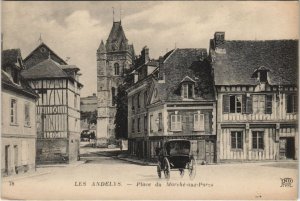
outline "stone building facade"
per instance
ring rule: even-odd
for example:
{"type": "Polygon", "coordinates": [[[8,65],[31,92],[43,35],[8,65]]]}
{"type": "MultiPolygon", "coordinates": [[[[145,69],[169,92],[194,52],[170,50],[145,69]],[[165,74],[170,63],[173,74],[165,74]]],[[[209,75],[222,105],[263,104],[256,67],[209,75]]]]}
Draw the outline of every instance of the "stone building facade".
{"type": "MultiPolygon", "coordinates": [[[[135,68],[133,72],[135,77],[134,84],[128,88],[128,131],[129,135],[128,142],[128,149],[130,154],[145,159],[156,159],[156,154],[155,149],[162,146],[165,141],[169,139],[189,139],[192,143],[192,151],[199,162],[204,161],[211,163],[215,162],[216,158],[216,117],[215,104],[212,74],[209,61],[207,59],[207,53],[206,49],[197,48],[199,49],[185,48],[187,49],[175,49],[169,52],[157,61],[146,59],[144,64],[135,68]]],[[[141,55],[148,53],[148,49],[144,49],[141,55]]]]}
{"type": "Polygon", "coordinates": [[[106,146],[109,138],[114,138],[115,135],[114,130],[114,119],[116,112],[116,107],[115,98],[117,94],[118,86],[123,83],[124,75],[127,70],[131,68],[135,57],[133,45],[129,44],[124,32],[121,21],[117,21],[119,22],[114,22],[110,33],[108,38],[105,44],[102,39],[96,53],[97,57],[97,105],[98,109],[97,126],[97,146],[106,146]]]}
{"type": "Polygon", "coordinates": [[[15,174],[19,174],[25,172],[35,170],[36,164],[36,140],[37,136],[36,127],[36,116],[35,112],[36,108],[36,100],[38,99],[38,95],[31,89],[26,81],[21,77],[20,73],[24,68],[23,62],[20,49],[11,49],[2,51],[1,80],[1,106],[2,113],[1,124],[1,175],[4,176],[15,174]]]}

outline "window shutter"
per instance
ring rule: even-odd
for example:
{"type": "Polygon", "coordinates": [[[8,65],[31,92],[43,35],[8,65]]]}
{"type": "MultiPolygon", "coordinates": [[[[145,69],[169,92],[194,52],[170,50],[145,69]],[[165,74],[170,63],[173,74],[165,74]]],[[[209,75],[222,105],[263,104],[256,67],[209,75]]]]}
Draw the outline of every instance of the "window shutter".
{"type": "Polygon", "coordinates": [[[246,113],[248,114],[252,114],[253,113],[252,104],[252,96],[248,96],[250,97],[246,97],[246,113]]]}
{"type": "Polygon", "coordinates": [[[229,105],[230,102],[229,97],[230,99],[229,95],[223,95],[223,113],[229,113],[229,109],[230,103],[229,105]]]}
{"type": "Polygon", "coordinates": [[[292,98],[291,94],[287,94],[286,97],[286,112],[288,113],[292,113],[292,98]]]}
{"type": "Polygon", "coordinates": [[[246,109],[247,103],[247,97],[244,93],[242,96],[242,112],[243,114],[247,113],[246,109]]]}
{"type": "Polygon", "coordinates": [[[205,113],[204,116],[204,129],[206,134],[210,134],[211,130],[210,129],[210,117],[209,113],[205,113]]]}
{"type": "Polygon", "coordinates": [[[176,115],[171,115],[171,130],[174,130],[175,129],[176,119],[175,121],[176,115]]]}
{"type": "Polygon", "coordinates": [[[266,95],[265,98],[265,114],[272,114],[272,95],[266,95]]]}

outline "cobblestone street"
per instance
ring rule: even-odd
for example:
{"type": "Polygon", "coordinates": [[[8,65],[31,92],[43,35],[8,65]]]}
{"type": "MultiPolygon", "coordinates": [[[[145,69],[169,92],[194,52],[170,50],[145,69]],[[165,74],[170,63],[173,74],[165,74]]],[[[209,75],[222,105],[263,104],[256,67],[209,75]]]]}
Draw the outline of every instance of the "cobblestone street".
{"type": "Polygon", "coordinates": [[[2,184],[2,197],[9,199],[75,199],[213,199],[219,197],[226,199],[275,199],[279,195],[285,199],[295,199],[297,186],[296,182],[292,183],[292,187],[280,187],[282,184],[281,178],[291,178],[296,181],[297,175],[297,161],[281,162],[245,163],[206,165],[198,165],[196,178],[192,181],[189,178],[187,173],[182,179],[177,171],[171,172],[171,179],[168,181],[163,178],[159,179],[157,175],[155,166],[148,166],[136,164],[107,156],[99,155],[99,152],[103,154],[103,149],[85,147],[81,149],[82,156],[81,161],[74,164],[62,166],[46,166],[37,168],[37,173],[14,177],[4,178],[2,184]]]}

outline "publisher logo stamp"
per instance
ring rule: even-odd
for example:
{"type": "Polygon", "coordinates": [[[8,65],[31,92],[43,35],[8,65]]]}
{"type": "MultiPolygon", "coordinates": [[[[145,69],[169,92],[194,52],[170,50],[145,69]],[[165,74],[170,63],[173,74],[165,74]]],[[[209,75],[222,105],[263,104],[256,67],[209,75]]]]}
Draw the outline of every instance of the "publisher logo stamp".
{"type": "Polygon", "coordinates": [[[280,178],[281,180],[281,186],[279,187],[292,187],[293,179],[291,178],[280,178]]]}

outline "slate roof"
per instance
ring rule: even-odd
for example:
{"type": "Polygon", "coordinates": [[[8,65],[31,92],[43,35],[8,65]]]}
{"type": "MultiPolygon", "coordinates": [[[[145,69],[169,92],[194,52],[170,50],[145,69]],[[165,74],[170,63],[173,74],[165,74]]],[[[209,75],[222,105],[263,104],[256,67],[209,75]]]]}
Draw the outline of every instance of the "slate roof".
{"type": "MultiPolygon", "coordinates": [[[[269,85],[296,85],[298,78],[298,40],[268,40],[266,41],[225,41],[224,46],[226,53],[215,53],[215,60],[213,64],[215,80],[215,85],[256,85],[256,79],[251,77],[256,70],[263,67],[269,70],[269,85]]],[[[213,43],[211,39],[211,48],[213,43]]]]}
{"type": "Polygon", "coordinates": [[[47,48],[51,53],[51,58],[53,54],[56,58],[57,58],[59,63],[62,64],[63,64],[67,65],[66,61],[59,56],[47,45],[43,42],[41,43],[39,44],[41,45],[38,45],[24,60],[25,64],[26,62],[39,48],[43,46],[47,48]]]}
{"type": "Polygon", "coordinates": [[[124,32],[123,28],[121,24],[121,21],[117,21],[119,22],[113,22],[113,25],[108,38],[107,41],[106,46],[106,50],[109,51],[114,51],[111,49],[112,45],[112,44],[116,44],[118,46],[119,50],[124,49],[128,49],[127,39],[124,32]],[[123,45],[127,46],[127,48],[125,47],[123,47],[123,45]]]}
{"type": "Polygon", "coordinates": [[[22,60],[21,54],[21,50],[19,49],[9,49],[7,50],[3,50],[2,53],[1,61],[1,65],[7,67],[15,67],[21,69],[21,67],[17,66],[16,65],[17,61],[18,63],[18,59],[20,59],[22,60]]]}
{"type": "Polygon", "coordinates": [[[70,76],[60,67],[60,65],[51,59],[47,59],[30,68],[26,70],[22,71],[22,76],[26,79],[33,79],[52,78],[66,78],[70,76]]]}
{"type": "Polygon", "coordinates": [[[163,66],[165,73],[165,83],[156,83],[156,88],[158,89],[158,93],[161,97],[161,100],[168,101],[181,101],[182,99],[180,92],[180,84],[185,77],[187,76],[196,81],[195,86],[195,100],[214,100],[213,79],[211,75],[211,67],[207,59],[200,61],[200,57],[207,54],[207,50],[202,48],[193,49],[191,48],[187,48],[185,49],[176,49],[169,52],[164,56],[165,60],[163,66]]]}
{"type": "Polygon", "coordinates": [[[39,97],[37,93],[35,93],[35,92],[23,78],[21,76],[20,82],[19,84],[15,84],[11,79],[10,77],[5,71],[1,70],[1,82],[2,88],[6,88],[8,90],[12,90],[30,97],[37,98],[39,97]]]}

